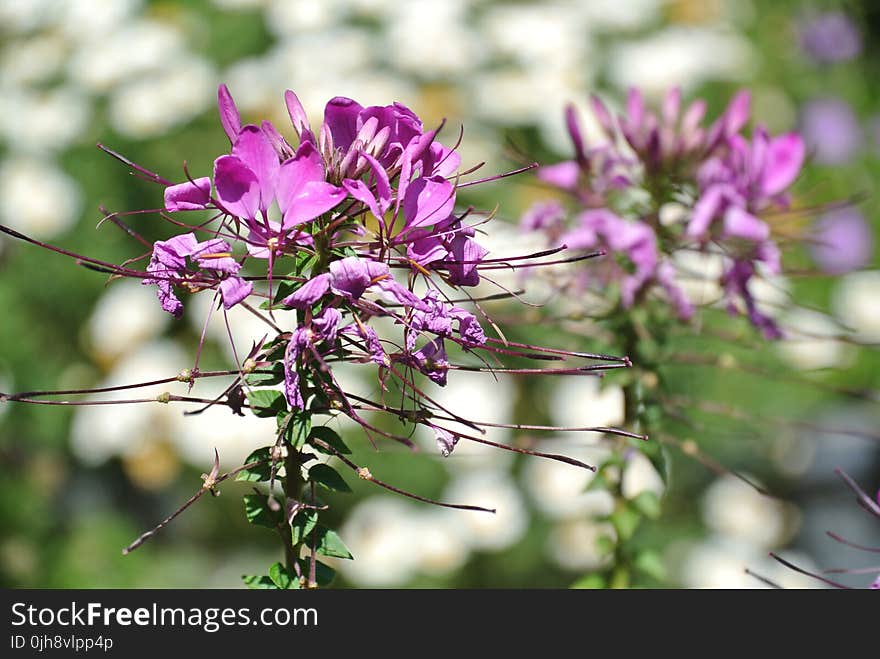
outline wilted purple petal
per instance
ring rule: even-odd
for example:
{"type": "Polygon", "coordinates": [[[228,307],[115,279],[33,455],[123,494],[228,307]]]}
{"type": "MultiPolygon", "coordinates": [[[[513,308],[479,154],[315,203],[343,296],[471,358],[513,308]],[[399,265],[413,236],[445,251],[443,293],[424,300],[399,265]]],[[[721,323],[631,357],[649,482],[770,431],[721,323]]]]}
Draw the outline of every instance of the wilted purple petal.
{"type": "Polygon", "coordinates": [[[178,319],[182,317],[184,307],[180,300],[175,296],[171,282],[167,280],[150,280],[144,279],[143,284],[150,284],[154,283],[158,285],[157,295],[163,310],[171,314],[178,319]]]}
{"type": "Polygon", "coordinates": [[[448,457],[453,451],[459,439],[459,436],[437,426],[432,426],[435,436],[438,449],[443,457],[448,457]]]}
{"type": "Polygon", "coordinates": [[[292,294],[283,299],[283,304],[298,309],[306,309],[310,308],[322,297],[326,294],[330,287],[331,275],[328,273],[323,273],[314,277],[306,282],[292,294]]]}
{"type": "Polygon", "coordinates": [[[221,281],[219,286],[224,309],[229,309],[249,296],[253,290],[252,282],[233,276],[228,277],[221,281]]]}
{"type": "Polygon", "coordinates": [[[419,350],[412,354],[413,364],[418,370],[429,377],[432,381],[441,386],[445,386],[447,382],[447,374],[449,363],[445,348],[445,344],[443,338],[435,338],[428,342],[419,350]]]}
{"type": "Polygon", "coordinates": [[[208,176],[166,187],[164,193],[164,200],[165,208],[169,211],[202,210],[206,208],[210,201],[211,187],[211,180],[208,176]]]}
{"type": "Polygon", "coordinates": [[[329,344],[333,344],[336,340],[337,336],[339,323],[342,319],[342,315],[340,311],[333,307],[327,307],[319,315],[314,317],[312,321],[313,326],[317,332],[318,336],[329,344]]]}

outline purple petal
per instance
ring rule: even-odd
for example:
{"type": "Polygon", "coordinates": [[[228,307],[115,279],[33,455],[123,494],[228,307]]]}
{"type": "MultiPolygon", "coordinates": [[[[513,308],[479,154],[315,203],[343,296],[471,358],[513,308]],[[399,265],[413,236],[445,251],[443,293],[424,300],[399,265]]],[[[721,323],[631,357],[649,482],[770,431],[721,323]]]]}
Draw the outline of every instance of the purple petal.
{"type": "Polygon", "coordinates": [[[197,248],[191,253],[191,258],[196,261],[200,268],[210,269],[231,274],[236,274],[240,269],[240,264],[232,258],[230,245],[218,237],[199,244],[197,248]]]}
{"type": "Polygon", "coordinates": [[[329,101],[325,107],[324,124],[332,137],[334,149],[340,150],[344,153],[348,151],[358,132],[358,119],[363,107],[352,99],[343,97],[335,97],[329,101]]]}
{"type": "Polygon", "coordinates": [[[304,283],[300,288],[288,297],[284,298],[283,303],[287,306],[302,310],[310,308],[322,297],[326,294],[330,287],[331,277],[330,273],[322,273],[304,283]]]}
{"type": "Polygon", "coordinates": [[[226,85],[222,83],[218,89],[218,106],[221,124],[231,143],[235,142],[241,129],[241,122],[239,113],[232,97],[226,85]]]}
{"type": "Polygon", "coordinates": [[[812,243],[810,247],[813,258],[823,271],[830,274],[844,274],[863,267],[869,264],[873,255],[873,236],[870,228],[861,212],[855,208],[844,208],[827,213],[821,217],[816,225],[812,243]]]}
{"type": "Polygon", "coordinates": [[[255,175],[260,192],[259,209],[263,211],[267,211],[275,197],[275,190],[280,166],[279,157],[269,140],[259,127],[252,125],[248,125],[242,128],[233,146],[232,155],[238,157],[251,171],[255,175]]]}
{"type": "Polygon", "coordinates": [[[740,238],[758,243],[767,240],[770,232],[768,226],[765,222],[737,206],[731,206],[726,211],[724,215],[724,233],[725,237],[731,237],[740,238]]]}
{"type": "Polygon", "coordinates": [[[285,390],[285,396],[292,410],[299,410],[304,409],[305,405],[299,386],[299,375],[297,371],[297,363],[301,350],[301,337],[297,335],[301,332],[299,327],[289,341],[285,351],[284,362],[285,390]]]}
{"type": "Polygon", "coordinates": [[[293,127],[297,134],[301,142],[310,142],[314,144],[316,140],[309,123],[307,116],[301,103],[295,93],[291,90],[286,90],[284,97],[286,105],[293,127]]]}
{"type": "Polygon", "coordinates": [[[405,227],[411,228],[436,224],[445,220],[452,214],[455,202],[455,188],[453,184],[442,177],[437,176],[429,178],[419,178],[413,181],[407,190],[404,204],[405,227]]]}
{"type": "Polygon", "coordinates": [[[536,175],[538,179],[545,182],[565,190],[575,190],[577,186],[580,169],[576,161],[566,161],[553,165],[540,167],[537,171],[536,175]]]}
{"type": "Polygon", "coordinates": [[[211,180],[208,176],[166,187],[164,193],[165,208],[169,211],[202,210],[206,208],[210,201],[211,187],[211,180]]]}
{"type": "Polygon", "coordinates": [[[300,146],[296,156],[282,164],[278,180],[278,188],[277,192],[279,207],[283,215],[283,228],[288,229],[313,219],[335,207],[346,197],[346,192],[341,188],[325,182],[324,177],[323,161],[311,142],[304,142],[300,146]]]}
{"type": "Polygon", "coordinates": [[[294,150],[292,147],[274,126],[271,122],[265,120],[261,122],[261,129],[274,149],[280,161],[283,162],[294,156],[294,150]]]}
{"type": "Polygon", "coordinates": [[[180,300],[175,296],[171,282],[166,280],[153,280],[155,281],[144,280],[143,284],[154,283],[158,285],[157,296],[160,301],[163,310],[169,313],[178,319],[182,317],[184,308],[180,300]]]}
{"type": "Polygon", "coordinates": [[[586,159],[584,147],[584,143],[581,128],[578,120],[576,108],[572,103],[565,106],[565,119],[566,127],[573,144],[576,158],[580,163],[586,159]]]}
{"type": "MultiPolygon", "coordinates": [[[[368,261],[357,257],[347,257],[330,263],[329,267],[331,278],[331,287],[334,293],[353,299],[360,298],[372,282],[368,261]]],[[[385,274],[388,274],[387,266],[385,266],[385,274]]],[[[376,264],[380,266],[385,264],[376,264]]]]}
{"type": "Polygon", "coordinates": [[[441,260],[447,256],[448,251],[442,239],[425,231],[423,237],[414,238],[415,231],[409,237],[414,239],[407,243],[407,257],[422,266],[426,266],[435,261],[441,260]]]}
{"type": "Polygon", "coordinates": [[[423,170],[426,176],[436,176],[450,177],[459,169],[461,162],[461,156],[453,150],[449,149],[434,141],[425,153],[422,159],[424,165],[423,170]]]}
{"type": "Polygon", "coordinates": [[[328,307],[322,311],[319,315],[313,318],[312,324],[319,337],[328,343],[332,344],[336,341],[338,330],[338,325],[342,318],[341,312],[337,309],[333,307],[328,307]]]}
{"type": "Polygon", "coordinates": [[[453,451],[460,437],[442,428],[436,426],[432,426],[435,436],[438,449],[443,457],[448,457],[453,451]]]}
{"type": "Polygon", "coordinates": [[[463,286],[476,286],[479,282],[478,265],[489,252],[462,232],[458,232],[450,243],[450,256],[448,270],[450,283],[463,286]]]}
{"type": "Polygon", "coordinates": [[[590,98],[590,106],[595,117],[608,137],[614,136],[615,131],[613,118],[607,107],[597,95],[591,93],[590,98]]]}
{"type": "Polygon", "coordinates": [[[183,270],[186,266],[185,258],[189,256],[197,249],[198,241],[193,233],[189,233],[176,236],[166,241],[157,241],[153,247],[153,260],[169,269],[176,270],[183,270]]]}
{"type": "Polygon", "coordinates": [[[253,289],[252,283],[237,277],[228,277],[222,280],[219,287],[224,308],[229,309],[249,296],[253,289]]]}
{"type": "Polygon", "coordinates": [[[804,161],[805,147],[803,139],[796,133],[792,132],[772,139],[769,144],[763,179],[763,190],[766,195],[772,197],[784,191],[798,176],[804,161]]]}
{"type": "Polygon", "coordinates": [[[225,155],[215,159],[214,172],[214,183],[218,201],[224,211],[231,215],[246,219],[256,219],[260,205],[260,189],[257,177],[244,162],[235,156],[225,155]]]}
{"type": "Polygon", "coordinates": [[[687,226],[686,235],[692,238],[703,238],[708,232],[714,219],[720,212],[724,198],[723,190],[721,186],[710,186],[703,194],[695,204],[691,219],[687,226]]]}

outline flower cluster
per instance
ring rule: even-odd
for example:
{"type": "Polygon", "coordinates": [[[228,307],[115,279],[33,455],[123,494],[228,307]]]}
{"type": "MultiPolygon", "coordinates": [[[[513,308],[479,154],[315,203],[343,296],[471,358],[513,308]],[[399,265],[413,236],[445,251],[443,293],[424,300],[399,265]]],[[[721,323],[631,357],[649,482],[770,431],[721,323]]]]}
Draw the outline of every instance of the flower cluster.
{"type": "MultiPolygon", "coordinates": [[[[269,122],[245,125],[226,86],[218,91],[219,118],[232,148],[215,159],[211,176],[191,177],[176,184],[99,144],[142,178],[164,187],[164,208],[104,215],[151,250],[118,266],[52,246],[0,225],[6,234],[65,255],[96,271],[138,279],[156,290],[162,309],[178,319],[185,313],[185,294],[213,294],[212,315],[240,306],[263,322],[266,330],[243,355],[228,332],[236,362],[233,370],[200,371],[201,343],[192,366],[169,378],[97,389],[0,394],[0,401],[74,405],[184,402],[199,404],[192,414],[220,404],[240,416],[245,409],[277,421],[276,443],[253,452],[242,467],[220,475],[218,455],[200,490],[182,508],[126,548],[135,549],[207,491],[230,477],[268,484],[268,492],[245,496],[248,521],[280,531],[287,561],[273,565],[268,576],[246,577],[249,586],[283,588],[321,585],[330,569],[316,561],[316,554],[352,558],[336,533],[316,523],[323,506],[315,496],[315,485],[346,492],[345,480],[326,462],[333,457],[359,477],[399,494],[446,507],[494,512],[484,507],[435,501],[382,482],[347,457],[349,449],[336,431],[312,419],[344,415],[360,426],[372,442],[376,435],[414,447],[411,436],[390,431],[382,417],[426,428],[434,437],[441,456],[448,457],[462,439],[594,470],[592,466],[571,457],[493,442],[482,437],[488,427],[555,432],[590,432],[644,440],[644,435],[615,428],[502,424],[464,418],[433,400],[419,378],[444,387],[452,370],[511,375],[601,375],[604,370],[631,366],[629,358],[540,347],[509,340],[486,314],[472,290],[487,271],[551,265],[543,258],[560,250],[490,258],[477,239],[477,227],[492,219],[470,209],[456,213],[457,189],[502,178],[508,173],[464,182],[460,155],[437,140],[441,128],[427,131],[415,113],[401,104],[365,107],[346,97],[328,101],[321,126],[314,130],[294,92],[284,94],[297,146],[269,122]],[[155,397],[119,400],[46,401],[46,397],[117,392],[179,381],[192,387],[202,378],[231,378],[221,395],[211,398],[163,393],[155,397]],[[126,223],[126,217],[156,211],[177,234],[151,243],[126,223]],[[377,396],[366,398],[346,386],[339,363],[374,368],[377,396]],[[539,367],[503,367],[503,358],[539,362],[539,367]],[[385,403],[392,392],[399,405],[385,403]],[[277,499],[279,483],[283,492],[283,505],[277,499]],[[498,334],[488,337],[483,323],[498,334]],[[150,257],[143,271],[135,265],[150,257]]],[[[504,289],[490,298],[516,295],[504,289]]]]}
{"type": "Polygon", "coordinates": [[[760,268],[769,275],[780,272],[780,253],[765,214],[769,211],[787,209],[791,200],[787,191],[799,174],[805,155],[804,142],[796,132],[773,137],[760,125],[748,137],[744,131],[750,115],[750,96],[745,90],[736,95],[721,116],[708,126],[703,123],[708,106],[700,99],[683,108],[679,89],[666,93],[659,114],[648,109],[639,90],[630,90],[624,112],[615,118],[601,100],[592,96],[592,108],[604,134],[604,143],[588,147],[573,106],[566,109],[566,122],[575,152],[572,160],[538,169],[538,179],[569,194],[576,207],[573,222],[566,222],[567,210],[557,201],[541,202],[527,212],[522,221],[523,229],[544,232],[552,244],[564,244],[571,249],[605,249],[612,257],[604,265],[577,278],[580,285],[618,284],[621,305],[626,309],[650,295],[659,294],[670,302],[681,319],[688,320],[695,310],[677,282],[679,275],[673,257],[679,251],[715,253],[726,263],[720,280],[730,312],[744,311],[755,326],[771,339],[782,334],[772,319],[759,312],[748,284],[760,268]],[[678,218],[668,219],[662,211],[670,207],[679,208],[678,218]]]}

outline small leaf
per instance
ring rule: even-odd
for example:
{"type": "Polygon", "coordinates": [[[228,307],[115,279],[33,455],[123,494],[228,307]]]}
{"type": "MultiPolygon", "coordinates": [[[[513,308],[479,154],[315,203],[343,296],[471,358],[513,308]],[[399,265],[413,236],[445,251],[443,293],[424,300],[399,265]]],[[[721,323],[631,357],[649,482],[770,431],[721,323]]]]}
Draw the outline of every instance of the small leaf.
{"type": "MultiPolygon", "coordinates": [[[[285,440],[294,450],[298,450],[305,446],[307,438],[311,430],[311,414],[305,412],[300,411],[291,413],[292,418],[288,422],[285,418],[285,440]]],[[[279,425],[282,421],[279,417],[279,425]]]]}
{"type": "Polygon", "coordinates": [[[277,585],[267,576],[242,575],[242,579],[243,581],[249,589],[278,589],[277,585]]]}
{"type": "Polygon", "coordinates": [[[647,491],[643,491],[632,500],[632,505],[645,516],[651,519],[655,519],[659,517],[661,510],[660,500],[655,492],[647,491]]]}
{"type": "MultiPolygon", "coordinates": [[[[309,438],[315,438],[321,440],[339,453],[345,455],[351,454],[351,451],[337,432],[328,426],[313,426],[309,434],[309,438]]],[[[323,450],[316,446],[317,450],[323,450]]],[[[326,453],[328,451],[321,451],[326,453]]]]}
{"type": "Polygon", "coordinates": [[[253,494],[244,495],[245,510],[248,521],[253,524],[264,526],[270,528],[276,528],[282,519],[280,510],[276,511],[271,510],[268,506],[268,499],[267,495],[253,494]]]}
{"type": "Polygon", "coordinates": [[[252,412],[258,417],[265,418],[276,416],[287,409],[287,403],[281,391],[265,389],[263,390],[253,390],[247,394],[248,402],[252,408],[252,412]]]}
{"type": "Polygon", "coordinates": [[[632,537],[641,519],[641,516],[638,511],[628,506],[623,505],[613,512],[610,518],[611,521],[617,531],[620,540],[625,541],[632,537]]]}
{"type": "Polygon", "coordinates": [[[353,559],[352,555],[338,534],[334,531],[326,527],[320,526],[316,531],[316,543],[315,551],[326,556],[335,557],[345,559],[353,559]]]}
{"type": "Polygon", "coordinates": [[[317,511],[311,510],[302,510],[295,515],[291,524],[292,542],[295,545],[299,544],[310,534],[317,524],[318,519],[318,515],[317,511]]]}
{"type": "Polygon", "coordinates": [[[634,561],[635,568],[650,577],[659,581],[665,581],[667,574],[666,567],[660,555],[656,552],[650,550],[646,550],[637,555],[634,561]]]}
{"type": "Polygon", "coordinates": [[[295,574],[291,574],[286,567],[279,562],[275,562],[269,569],[269,577],[274,584],[279,589],[300,589],[300,584],[299,580],[295,574]]]}
{"type": "Polygon", "coordinates": [[[582,577],[573,583],[570,587],[572,589],[603,589],[606,585],[604,578],[599,574],[589,574],[582,577]]]}
{"type": "Polygon", "coordinates": [[[253,387],[266,386],[272,386],[280,383],[284,381],[284,369],[283,364],[279,362],[272,365],[271,369],[262,368],[258,370],[261,372],[254,372],[247,375],[244,382],[253,387]]]}
{"type": "Polygon", "coordinates": [[[330,490],[342,492],[351,492],[351,489],[338,472],[327,464],[320,463],[310,468],[308,474],[309,479],[330,490]]]}
{"type": "MultiPolygon", "coordinates": [[[[273,447],[263,447],[252,452],[244,462],[246,464],[260,460],[264,460],[265,462],[249,469],[243,470],[236,475],[236,481],[256,482],[267,481],[271,479],[271,452],[273,447]]],[[[276,477],[279,477],[279,471],[283,471],[283,460],[276,461],[276,477]]]]}

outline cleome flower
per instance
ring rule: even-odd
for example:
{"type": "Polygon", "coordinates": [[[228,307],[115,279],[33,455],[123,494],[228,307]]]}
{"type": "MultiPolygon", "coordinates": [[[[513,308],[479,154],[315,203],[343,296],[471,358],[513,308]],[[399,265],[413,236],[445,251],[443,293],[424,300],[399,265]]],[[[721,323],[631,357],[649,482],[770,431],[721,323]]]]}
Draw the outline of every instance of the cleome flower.
{"type": "Polygon", "coordinates": [[[799,174],[805,158],[804,140],[795,132],[773,137],[759,125],[748,139],[743,132],[749,120],[750,95],[744,90],[736,94],[725,111],[712,124],[705,126],[706,103],[699,98],[683,110],[680,90],[672,89],[664,96],[659,114],[648,109],[639,90],[630,90],[623,114],[615,118],[599,98],[591,97],[592,109],[604,132],[606,143],[587,147],[573,107],[566,108],[566,123],[576,155],[573,160],[538,169],[538,178],[574,198],[571,212],[557,202],[541,201],[522,218],[522,230],[543,232],[552,245],[564,244],[570,249],[605,249],[613,258],[611,264],[587,269],[573,280],[579,286],[605,287],[616,284],[620,306],[627,308],[652,297],[664,298],[682,321],[690,319],[695,311],[678,282],[683,275],[675,265],[678,252],[703,252],[718,257],[725,263],[718,283],[731,313],[743,312],[768,339],[782,336],[774,321],[758,310],[749,282],[760,272],[776,275],[781,270],[780,253],[766,214],[790,207],[789,189],[799,174]],[[670,206],[679,208],[683,221],[666,221],[661,212],[670,206]]]}

